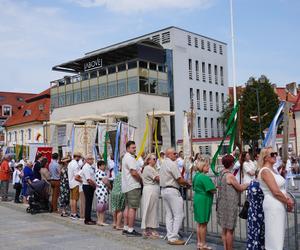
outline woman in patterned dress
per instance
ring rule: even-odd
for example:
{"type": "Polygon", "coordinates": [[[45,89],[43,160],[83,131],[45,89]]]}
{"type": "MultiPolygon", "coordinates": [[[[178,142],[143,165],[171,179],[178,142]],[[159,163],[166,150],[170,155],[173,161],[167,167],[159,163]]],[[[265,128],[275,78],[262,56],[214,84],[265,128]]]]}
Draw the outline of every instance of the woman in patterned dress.
{"type": "Polygon", "coordinates": [[[68,215],[66,211],[67,207],[68,208],[70,200],[70,192],[68,176],[68,172],[67,168],[69,163],[71,160],[71,158],[69,157],[64,157],[61,161],[60,183],[60,191],[59,202],[59,206],[61,210],[61,216],[63,217],[67,217],[68,215]]]}
{"type": "Polygon", "coordinates": [[[260,184],[255,178],[250,184],[248,188],[248,198],[249,204],[247,224],[248,231],[247,242],[247,250],[261,250],[265,249],[264,245],[265,241],[264,235],[265,231],[264,218],[263,204],[264,196],[262,189],[260,188],[260,184]]]}
{"type": "Polygon", "coordinates": [[[231,172],[232,168],[233,168],[235,159],[232,155],[225,155],[222,159],[222,163],[224,167],[222,171],[220,176],[218,188],[217,207],[217,222],[222,228],[222,238],[225,250],[233,250],[233,235],[236,224],[238,211],[239,192],[246,190],[249,184],[239,184],[235,177],[231,172]]]}
{"type": "Polygon", "coordinates": [[[121,189],[122,178],[121,171],[121,163],[120,166],[120,171],[116,177],[115,177],[111,194],[111,204],[113,215],[113,220],[114,220],[113,224],[113,228],[117,230],[122,230],[122,220],[123,212],[125,208],[125,196],[121,189]]]}
{"type": "Polygon", "coordinates": [[[96,184],[96,188],[97,206],[97,219],[98,217],[97,225],[101,226],[105,226],[109,225],[105,223],[105,212],[108,208],[108,191],[111,187],[110,183],[107,176],[105,162],[101,160],[97,162],[97,169],[95,177],[96,184]]]}

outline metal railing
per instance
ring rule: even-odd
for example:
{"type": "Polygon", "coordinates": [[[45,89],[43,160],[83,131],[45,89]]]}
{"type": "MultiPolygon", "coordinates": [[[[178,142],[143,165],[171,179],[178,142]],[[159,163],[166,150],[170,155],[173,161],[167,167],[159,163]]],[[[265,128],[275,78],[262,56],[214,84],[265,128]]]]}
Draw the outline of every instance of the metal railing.
{"type": "MultiPolygon", "coordinates": [[[[292,192],[288,191],[289,195],[293,198],[295,205],[294,209],[291,213],[287,213],[287,221],[285,239],[285,250],[299,250],[300,241],[298,225],[298,215],[299,211],[296,197],[292,192]]],[[[187,194],[188,199],[184,200],[184,211],[185,217],[182,226],[181,230],[187,235],[187,239],[186,244],[188,244],[196,232],[197,224],[194,220],[193,207],[193,192],[188,189],[187,194]]],[[[217,237],[221,240],[221,236],[222,228],[217,224],[216,201],[216,194],[214,197],[212,211],[210,220],[207,226],[207,230],[208,236],[217,237]]],[[[247,240],[247,220],[241,219],[239,216],[237,219],[237,223],[235,228],[234,237],[235,242],[246,244],[247,240]]],[[[162,199],[160,196],[159,203],[159,224],[161,227],[165,227],[165,219],[164,204],[162,199]]],[[[138,209],[136,219],[140,221],[142,218],[142,213],[141,209],[138,209]]],[[[211,177],[216,186],[218,182],[218,177],[212,176],[211,177]]],[[[241,195],[241,204],[243,204],[245,199],[245,195],[241,195]]],[[[111,215],[112,213],[111,206],[109,206],[108,214],[111,215]]],[[[94,199],[94,204],[93,208],[96,209],[96,199],[94,199]]],[[[239,207],[239,211],[243,208],[239,207]]]]}

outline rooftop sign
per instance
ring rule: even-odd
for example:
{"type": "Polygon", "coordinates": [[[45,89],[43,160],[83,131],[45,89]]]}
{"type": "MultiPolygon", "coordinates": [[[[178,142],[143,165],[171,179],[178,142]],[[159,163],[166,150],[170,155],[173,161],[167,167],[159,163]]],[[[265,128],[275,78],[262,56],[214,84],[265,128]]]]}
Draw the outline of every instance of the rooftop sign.
{"type": "Polygon", "coordinates": [[[84,71],[88,71],[93,69],[100,68],[103,66],[102,63],[102,58],[95,58],[97,59],[84,63],[84,71]]]}

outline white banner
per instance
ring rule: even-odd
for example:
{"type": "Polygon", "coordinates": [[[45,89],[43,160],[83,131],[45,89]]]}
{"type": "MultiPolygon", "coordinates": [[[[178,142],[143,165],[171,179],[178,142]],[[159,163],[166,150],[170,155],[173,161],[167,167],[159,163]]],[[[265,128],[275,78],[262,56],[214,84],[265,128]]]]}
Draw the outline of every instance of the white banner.
{"type": "Polygon", "coordinates": [[[191,153],[190,144],[190,138],[188,130],[188,113],[184,113],[183,126],[183,147],[184,157],[187,158],[185,157],[190,157],[191,153]]]}
{"type": "Polygon", "coordinates": [[[105,141],[106,127],[105,125],[98,124],[98,146],[100,154],[103,154],[104,150],[105,141]]]}
{"type": "Polygon", "coordinates": [[[79,152],[83,154],[84,156],[88,154],[93,154],[94,156],[94,150],[96,134],[96,126],[77,126],[77,124],[74,128],[74,152],[79,152]]]}

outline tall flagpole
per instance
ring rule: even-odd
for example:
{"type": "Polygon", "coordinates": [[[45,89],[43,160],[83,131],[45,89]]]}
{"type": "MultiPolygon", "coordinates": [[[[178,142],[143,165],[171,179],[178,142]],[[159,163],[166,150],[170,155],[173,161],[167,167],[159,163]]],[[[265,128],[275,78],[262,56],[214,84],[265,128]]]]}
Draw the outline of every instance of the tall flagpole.
{"type": "Polygon", "coordinates": [[[232,0],[230,0],[230,10],[231,28],[231,44],[232,50],[231,48],[232,56],[232,76],[233,86],[233,90],[234,106],[235,106],[237,102],[236,85],[236,73],[235,56],[235,43],[234,32],[233,15],[233,5],[232,0]]]}

